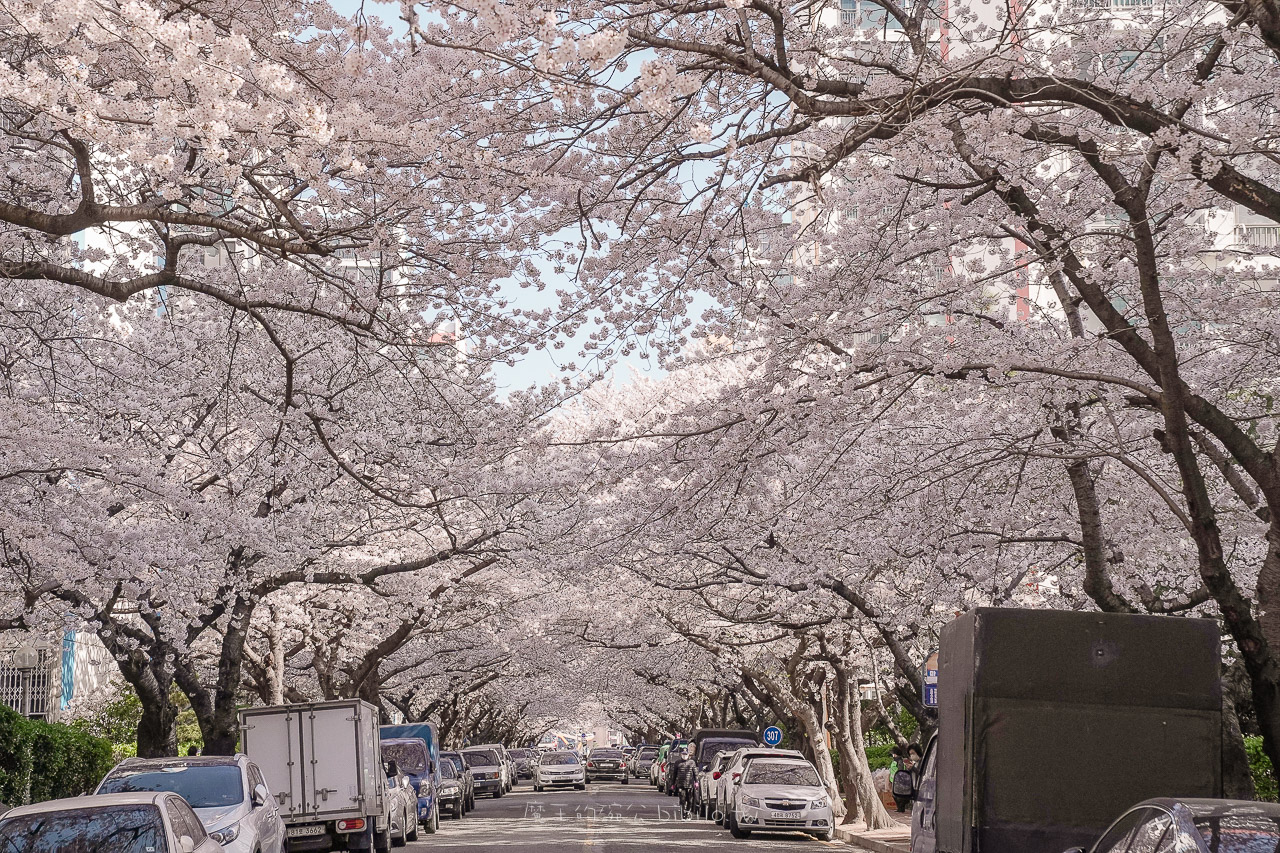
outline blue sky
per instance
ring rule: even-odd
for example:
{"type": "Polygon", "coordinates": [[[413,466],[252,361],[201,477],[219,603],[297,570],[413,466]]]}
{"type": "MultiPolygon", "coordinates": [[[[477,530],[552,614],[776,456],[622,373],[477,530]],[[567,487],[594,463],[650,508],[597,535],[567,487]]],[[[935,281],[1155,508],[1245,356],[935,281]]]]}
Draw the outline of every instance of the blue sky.
{"type": "MultiPolygon", "coordinates": [[[[578,355],[585,333],[580,340],[569,339],[562,348],[554,350],[549,346],[526,355],[513,366],[501,365],[494,367],[493,374],[500,387],[508,391],[555,381],[565,375],[560,364],[567,362],[583,362],[578,355]]],[[[355,15],[362,9],[368,18],[379,18],[383,23],[391,25],[394,31],[403,34],[407,26],[400,18],[399,2],[382,2],[378,0],[329,0],[335,9],[344,15],[355,15]]],[[[573,287],[572,281],[566,278],[557,281],[555,275],[548,271],[546,276],[548,287],[541,293],[513,286],[508,296],[519,307],[540,310],[554,305],[554,294],[557,289],[573,287]]],[[[614,371],[614,381],[618,383],[629,382],[635,375],[660,376],[663,371],[655,364],[636,357],[619,364],[614,371]]]]}

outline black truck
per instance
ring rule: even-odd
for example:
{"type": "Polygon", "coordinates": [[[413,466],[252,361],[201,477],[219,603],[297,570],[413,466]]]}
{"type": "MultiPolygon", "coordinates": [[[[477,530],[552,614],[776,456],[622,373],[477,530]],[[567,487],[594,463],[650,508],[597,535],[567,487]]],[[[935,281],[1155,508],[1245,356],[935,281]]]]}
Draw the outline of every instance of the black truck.
{"type": "Polygon", "coordinates": [[[938,681],[939,727],[926,752],[913,816],[912,853],[1056,853],[1094,841],[1125,808],[1156,796],[1220,797],[1222,792],[1221,745],[1220,629],[1210,619],[979,607],[948,623],[941,632],[938,681]]]}

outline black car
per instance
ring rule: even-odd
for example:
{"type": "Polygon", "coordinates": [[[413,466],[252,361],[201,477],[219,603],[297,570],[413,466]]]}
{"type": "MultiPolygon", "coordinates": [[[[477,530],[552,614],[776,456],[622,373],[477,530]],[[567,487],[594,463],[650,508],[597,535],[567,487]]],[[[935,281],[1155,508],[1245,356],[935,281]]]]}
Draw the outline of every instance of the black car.
{"type": "Polygon", "coordinates": [[[442,764],[447,761],[453,765],[462,785],[463,795],[463,810],[465,814],[475,808],[475,796],[474,775],[461,752],[441,752],[440,756],[442,764]]]}
{"type": "Polygon", "coordinates": [[[508,750],[510,756],[514,763],[517,778],[522,779],[533,779],[533,750],[524,748],[517,748],[508,750]]]}
{"type": "Polygon", "coordinates": [[[455,764],[442,756],[440,763],[441,784],[438,789],[439,812],[442,816],[446,813],[453,818],[457,819],[462,817],[466,812],[465,783],[455,764]]]}
{"type": "Polygon", "coordinates": [[[631,756],[628,762],[628,767],[632,776],[639,777],[648,775],[650,764],[656,759],[659,749],[656,745],[643,744],[639,746],[631,756]]]}
{"type": "Polygon", "coordinates": [[[599,748],[591,751],[586,762],[586,772],[588,781],[594,781],[600,779],[616,779],[627,785],[629,778],[625,755],[620,749],[612,748],[599,748]]]}
{"type": "MultiPolygon", "coordinates": [[[[1271,803],[1209,799],[1185,799],[1157,798],[1143,801],[1122,814],[1096,843],[1087,848],[1089,853],[1132,853],[1138,851],[1189,853],[1248,853],[1280,850],[1280,805],[1271,803]]],[[[1067,853],[1085,853],[1086,847],[1075,847],[1067,853]]]]}

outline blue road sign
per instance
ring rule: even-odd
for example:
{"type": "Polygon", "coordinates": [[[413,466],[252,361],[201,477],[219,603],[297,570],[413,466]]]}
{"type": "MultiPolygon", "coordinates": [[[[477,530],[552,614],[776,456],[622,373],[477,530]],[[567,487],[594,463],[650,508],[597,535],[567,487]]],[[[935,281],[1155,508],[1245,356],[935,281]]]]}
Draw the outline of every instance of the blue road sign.
{"type": "Polygon", "coordinates": [[[938,707],[938,701],[937,694],[938,686],[936,682],[934,683],[925,683],[924,687],[923,704],[928,707],[938,707]]]}
{"type": "Polygon", "coordinates": [[[782,730],[776,726],[770,726],[764,730],[763,737],[765,744],[771,746],[776,746],[781,743],[783,736],[782,730]]]}

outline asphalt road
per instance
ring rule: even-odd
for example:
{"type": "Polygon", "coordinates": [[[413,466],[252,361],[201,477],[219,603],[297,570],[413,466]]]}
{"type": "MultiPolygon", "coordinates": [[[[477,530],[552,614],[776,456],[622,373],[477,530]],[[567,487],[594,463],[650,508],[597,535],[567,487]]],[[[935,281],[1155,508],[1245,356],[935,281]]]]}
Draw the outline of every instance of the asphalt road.
{"type": "Polygon", "coordinates": [[[480,853],[485,850],[512,853],[663,853],[684,850],[709,851],[819,851],[829,847],[848,847],[837,842],[820,842],[810,836],[754,832],[750,839],[738,840],[710,821],[680,820],[675,800],[644,783],[634,779],[629,785],[595,782],[585,792],[568,789],[534,793],[528,781],[501,799],[481,798],[473,811],[459,821],[444,820],[437,834],[401,849],[415,853],[440,850],[480,853]]]}

